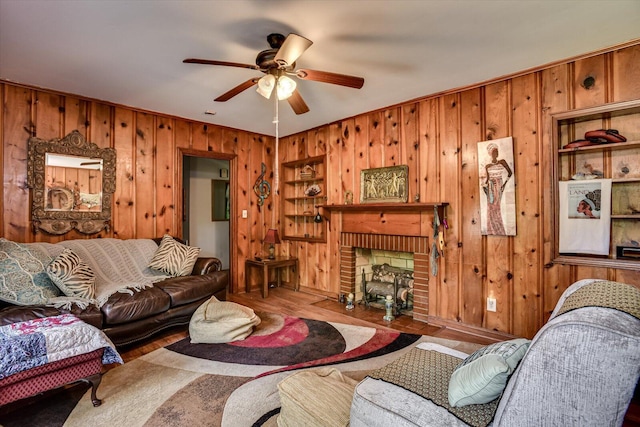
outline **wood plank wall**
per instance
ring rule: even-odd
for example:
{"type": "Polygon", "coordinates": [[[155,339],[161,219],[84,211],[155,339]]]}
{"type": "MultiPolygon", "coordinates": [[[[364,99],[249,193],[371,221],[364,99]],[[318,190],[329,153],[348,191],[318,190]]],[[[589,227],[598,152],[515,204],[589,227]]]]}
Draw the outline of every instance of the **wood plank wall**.
{"type": "MultiPolygon", "coordinates": [[[[551,161],[550,116],[554,112],[640,98],[640,41],[625,46],[469,88],[431,96],[378,111],[369,112],[280,139],[279,162],[326,154],[328,203],[343,203],[344,192],[351,189],[356,203],[359,199],[359,178],[361,169],[405,164],[409,165],[409,199],[419,194],[422,201],[445,201],[449,203],[445,254],[438,277],[430,282],[429,315],[449,321],[530,337],[543,325],[563,290],[579,278],[594,277],[640,284],[640,273],[624,270],[552,265],[552,237],[550,204],[551,190],[551,161]],[[517,205],[517,237],[480,236],[479,198],[476,142],[513,135],[517,205]],[[485,299],[490,295],[497,299],[497,313],[485,312],[485,299]],[[588,76],[596,79],[593,87],[582,84],[588,76]]],[[[117,179],[112,230],[93,237],[143,238],[169,233],[181,236],[181,152],[236,155],[231,173],[237,201],[233,208],[237,246],[231,253],[232,292],[244,283],[244,259],[264,250],[261,243],[265,229],[279,224],[280,211],[277,191],[259,211],[252,188],[264,161],[268,167],[269,182],[273,182],[274,138],[80,98],[75,96],[0,82],[2,101],[0,108],[0,165],[3,175],[0,217],[0,236],[19,241],[53,241],[86,237],[75,233],[60,237],[32,233],[29,218],[29,191],[26,185],[26,143],[31,133],[43,139],[61,137],[75,128],[99,145],[117,148],[117,179]],[[250,218],[242,220],[240,212],[247,207],[250,218]]],[[[304,290],[335,297],[339,291],[339,242],[342,225],[341,215],[332,215],[326,244],[287,241],[277,247],[279,252],[300,257],[300,282],[304,290]]],[[[430,215],[422,215],[421,235],[431,234],[430,215]]],[[[384,233],[394,234],[390,226],[384,233]]]]}
{"type": "Polygon", "coordinates": [[[160,236],[166,233],[182,237],[182,154],[209,157],[214,153],[230,160],[236,172],[232,180],[236,190],[236,205],[249,210],[248,219],[241,218],[241,210],[234,207],[236,247],[231,257],[235,262],[232,266],[232,291],[236,291],[239,283],[244,284],[244,259],[262,250],[262,239],[266,225],[271,221],[271,203],[258,211],[252,187],[260,172],[261,163],[273,164],[273,155],[268,155],[274,143],[274,138],[248,132],[201,123],[50,91],[33,88],[0,81],[0,169],[3,175],[3,185],[0,195],[0,237],[20,242],[46,241],[51,242],[77,238],[146,238],[160,236]],[[64,236],[54,236],[32,230],[30,220],[30,192],[26,185],[27,167],[27,140],[33,135],[43,139],[60,138],[75,129],[79,130],[87,139],[101,147],[114,147],[117,153],[116,184],[113,206],[112,229],[90,236],[73,231],[64,236]]]}
{"type": "MultiPolygon", "coordinates": [[[[640,43],[635,42],[621,48],[599,53],[469,88],[429,97],[378,111],[370,112],[281,139],[281,161],[290,161],[326,153],[328,203],[342,204],[345,190],[353,191],[355,202],[359,200],[359,178],[361,169],[409,164],[409,201],[418,193],[423,202],[448,202],[445,258],[441,260],[439,275],[429,285],[429,315],[449,321],[530,337],[545,323],[562,292],[576,280],[592,277],[640,284],[640,273],[613,269],[552,265],[551,192],[551,113],[640,98],[640,43]],[[480,230],[477,141],[513,136],[514,144],[517,219],[516,237],[482,236],[480,230]],[[489,295],[497,299],[497,312],[486,312],[484,302],[489,295]],[[587,76],[596,79],[593,86],[583,85],[587,76]]],[[[343,225],[357,223],[359,218],[332,213],[326,244],[293,242],[280,245],[280,250],[301,258],[300,282],[302,287],[322,293],[335,294],[339,289],[339,240],[343,225]]],[[[385,224],[384,234],[402,234],[403,223],[385,224]]],[[[421,235],[431,235],[430,215],[423,214],[421,235]]],[[[362,213],[360,219],[365,222],[370,214],[362,213]]]]}

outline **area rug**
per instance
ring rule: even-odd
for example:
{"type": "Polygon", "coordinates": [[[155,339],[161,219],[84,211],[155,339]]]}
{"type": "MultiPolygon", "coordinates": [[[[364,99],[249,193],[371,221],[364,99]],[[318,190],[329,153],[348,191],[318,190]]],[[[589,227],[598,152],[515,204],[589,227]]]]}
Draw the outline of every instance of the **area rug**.
{"type": "Polygon", "coordinates": [[[108,371],[104,376],[97,395],[103,400],[102,406],[93,408],[86,387],[67,390],[1,417],[0,424],[5,427],[22,426],[179,426],[222,426],[226,427],[259,426],[275,426],[280,407],[277,384],[294,371],[331,365],[356,380],[364,378],[368,372],[383,366],[408,351],[420,342],[433,342],[469,353],[479,347],[474,344],[392,331],[264,313],[258,313],[262,321],[253,334],[243,341],[225,344],[191,344],[189,337],[108,371]]]}

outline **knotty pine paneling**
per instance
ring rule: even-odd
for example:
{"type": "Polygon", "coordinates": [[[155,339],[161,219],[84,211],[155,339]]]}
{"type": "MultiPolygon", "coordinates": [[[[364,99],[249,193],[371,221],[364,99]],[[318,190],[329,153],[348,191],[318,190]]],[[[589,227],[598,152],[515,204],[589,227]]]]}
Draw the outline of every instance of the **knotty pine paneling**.
{"type": "MultiPolygon", "coordinates": [[[[551,264],[554,212],[551,203],[552,186],[550,116],[554,112],[640,97],[638,78],[640,47],[636,44],[621,50],[556,65],[516,77],[498,80],[472,89],[435,96],[396,107],[370,112],[319,128],[328,130],[331,136],[327,155],[329,203],[343,203],[343,190],[359,186],[359,174],[362,169],[405,163],[414,165],[416,179],[410,179],[410,194],[419,193],[421,201],[448,201],[447,218],[451,228],[446,231],[446,248],[437,277],[430,277],[429,315],[524,336],[532,336],[546,320],[562,292],[574,281],[584,277],[595,277],[638,282],[638,273],[628,271],[556,265],[551,264]],[[514,137],[517,228],[517,235],[512,237],[480,236],[477,158],[476,142],[508,136],[514,137]],[[494,314],[485,310],[486,296],[496,297],[498,310],[494,314]],[[352,140],[348,130],[355,121],[357,137],[352,140]],[[413,164],[409,155],[414,150],[416,158],[413,164]],[[628,73],[621,71],[621,66],[630,69],[628,73]]],[[[333,211],[326,249],[334,253],[340,230],[354,228],[391,233],[398,225],[382,220],[394,216],[367,213],[343,215],[333,211]]],[[[421,214],[420,234],[431,236],[431,215],[421,214]]],[[[305,284],[310,288],[339,290],[335,275],[330,274],[333,283],[329,286],[305,284]]],[[[411,224],[403,224],[404,229],[413,230],[411,224]]],[[[306,131],[305,136],[312,139],[313,133],[306,131]]],[[[338,268],[333,260],[330,268],[338,268]]]]}
{"type": "Polygon", "coordinates": [[[134,204],[136,219],[136,238],[151,238],[156,237],[156,225],[155,220],[157,215],[155,201],[155,192],[149,191],[145,191],[142,189],[154,188],[156,184],[156,164],[155,159],[156,155],[155,136],[155,116],[144,112],[138,112],[136,115],[135,141],[136,151],[134,175],[137,188],[141,190],[136,192],[136,200],[134,204]]]}
{"type": "Polygon", "coordinates": [[[460,190],[461,186],[460,171],[461,166],[460,161],[461,146],[460,133],[461,124],[460,117],[460,97],[458,92],[441,97],[438,126],[440,136],[438,158],[440,165],[440,192],[451,205],[446,208],[447,220],[450,226],[445,235],[445,242],[453,242],[444,248],[444,253],[440,260],[438,275],[440,281],[437,294],[428,296],[430,300],[435,299],[437,303],[437,312],[429,314],[452,320],[460,320],[460,273],[460,248],[455,242],[459,242],[460,190]]]}
{"type": "MultiPolygon", "coordinates": [[[[460,317],[462,322],[481,326],[484,312],[484,302],[486,298],[483,288],[484,267],[483,258],[483,241],[480,232],[479,180],[477,142],[483,140],[483,131],[481,125],[481,89],[472,89],[460,93],[460,115],[461,161],[460,180],[461,184],[460,203],[460,213],[458,217],[459,239],[461,250],[460,254],[462,266],[461,277],[461,308],[460,317]]],[[[447,248],[459,243],[448,238],[447,248]]]]}
{"type": "Polygon", "coordinates": [[[156,228],[154,234],[156,236],[161,236],[165,234],[171,234],[172,230],[177,230],[177,223],[179,218],[175,210],[174,188],[177,177],[173,166],[175,159],[175,151],[173,129],[173,120],[166,117],[156,117],[156,123],[155,150],[156,154],[155,159],[156,163],[154,167],[156,174],[154,182],[156,190],[155,195],[156,228]]]}
{"type": "Polygon", "coordinates": [[[519,238],[513,240],[513,271],[522,272],[513,276],[513,289],[512,296],[513,304],[512,331],[517,336],[533,336],[536,331],[533,326],[541,322],[541,293],[539,287],[541,283],[541,272],[538,266],[542,264],[540,257],[542,252],[536,249],[542,245],[542,231],[538,219],[542,206],[542,198],[538,197],[540,190],[539,182],[541,181],[539,155],[540,149],[537,129],[538,125],[539,98],[538,81],[535,73],[513,79],[511,87],[512,123],[514,143],[514,168],[516,172],[516,212],[519,238]],[[529,327],[533,329],[522,330],[521,327],[529,327]]]}
{"type": "Polygon", "coordinates": [[[113,199],[114,203],[112,213],[113,237],[127,239],[136,237],[136,220],[135,211],[136,189],[135,170],[136,158],[135,144],[131,144],[135,139],[135,112],[127,108],[116,107],[114,117],[114,148],[116,152],[116,187],[113,199]]]}
{"type": "Polygon", "coordinates": [[[0,235],[8,239],[21,242],[35,241],[30,224],[30,203],[29,190],[27,186],[27,142],[35,126],[31,119],[35,94],[32,90],[4,83],[3,105],[2,132],[3,141],[2,145],[3,155],[3,221],[0,235]]]}
{"type": "Polygon", "coordinates": [[[231,289],[237,292],[239,281],[244,286],[244,261],[247,256],[262,252],[263,218],[252,228],[250,220],[240,218],[242,209],[248,209],[250,218],[256,219],[258,214],[252,187],[255,179],[250,172],[264,160],[264,141],[273,141],[272,137],[156,114],[49,90],[37,89],[2,81],[0,85],[0,166],[3,177],[3,186],[0,195],[2,207],[0,214],[0,237],[20,242],[55,242],[66,239],[112,237],[125,239],[132,238],[160,237],[165,232],[182,238],[182,190],[181,185],[182,157],[177,148],[207,152],[218,150],[227,155],[240,157],[235,170],[236,194],[232,210],[236,216],[234,228],[238,247],[232,248],[231,289]],[[111,230],[88,236],[73,231],[61,237],[33,231],[30,221],[30,192],[26,184],[28,138],[32,135],[45,139],[62,137],[76,128],[90,141],[101,147],[113,147],[116,151],[116,191],[113,198],[111,230]],[[259,234],[261,238],[249,240],[259,234]]]}
{"type": "MultiPolygon", "coordinates": [[[[419,194],[422,202],[448,201],[447,216],[451,229],[446,231],[446,249],[438,277],[429,276],[428,318],[440,318],[531,337],[546,321],[560,294],[574,281],[585,276],[640,283],[639,272],[552,264],[553,223],[550,114],[570,109],[640,98],[640,41],[627,47],[550,66],[530,73],[433,96],[376,111],[372,111],[280,139],[279,162],[326,153],[328,203],[342,204],[345,190],[353,190],[355,203],[359,203],[359,177],[362,169],[403,164],[411,165],[409,195],[419,194]],[[516,237],[480,236],[479,201],[476,143],[482,140],[514,136],[517,225],[516,237]],[[486,296],[497,298],[497,313],[485,311],[486,296]]],[[[252,187],[265,160],[268,175],[273,173],[273,138],[140,111],[72,96],[0,82],[3,102],[1,128],[3,178],[1,235],[19,241],[47,240],[47,236],[34,236],[29,221],[29,193],[26,187],[26,141],[31,133],[60,137],[76,124],[104,144],[109,144],[118,150],[118,174],[114,211],[114,238],[146,237],[168,227],[156,218],[161,200],[180,200],[176,188],[166,191],[158,179],[167,160],[160,161],[155,151],[160,143],[156,127],[165,120],[173,121],[173,154],[166,177],[179,171],[177,147],[237,154],[237,188],[236,233],[238,245],[232,255],[232,291],[244,288],[244,259],[266,250],[261,242],[273,211],[258,209],[252,187]],[[240,218],[242,208],[249,210],[249,219],[240,218]],[[142,177],[137,166],[149,168],[142,177]]],[[[306,291],[336,297],[339,291],[339,238],[346,221],[387,233],[402,227],[432,238],[431,213],[423,213],[405,227],[386,222],[393,214],[377,215],[351,213],[348,218],[335,211],[329,217],[327,243],[283,242],[276,250],[300,257],[300,286],[306,291]]],[[[280,227],[279,196],[272,194],[269,199],[280,227]]],[[[179,205],[172,216],[182,215],[179,205]]],[[[170,227],[180,229],[179,220],[170,227]]]]}

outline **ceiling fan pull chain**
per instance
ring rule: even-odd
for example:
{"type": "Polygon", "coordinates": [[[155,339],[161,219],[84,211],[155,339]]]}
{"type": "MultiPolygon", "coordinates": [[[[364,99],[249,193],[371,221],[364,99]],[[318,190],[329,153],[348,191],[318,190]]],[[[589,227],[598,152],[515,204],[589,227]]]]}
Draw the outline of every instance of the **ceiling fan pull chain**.
{"type": "MultiPolygon", "coordinates": [[[[278,168],[279,160],[279,113],[278,98],[277,96],[273,96],[275,104],[275,116],[274,120],[275,124],[275,157],[274,180],[274,193],[278,193],[279,173],[279,166],[278,168]]],[[[278,79],[276,79],[276,88],[277,84],[278,79]]]]}

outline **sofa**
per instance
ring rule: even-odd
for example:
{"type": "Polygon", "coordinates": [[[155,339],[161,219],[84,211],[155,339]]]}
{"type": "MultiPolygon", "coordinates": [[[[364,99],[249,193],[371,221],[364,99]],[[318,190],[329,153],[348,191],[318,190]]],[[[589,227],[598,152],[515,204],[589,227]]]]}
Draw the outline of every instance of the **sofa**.
{"type": "MultiPolygon", "coordinates": [[[[442,346],[433,345],[429,348],[412,350],[414,359],[412,363],[399,359],[372,373],[356,386],[350,409],[350,423],[351,427],[394,426],[466,426],[470,425],[517,426],[621,426],[640,376],[640,290],[632,285],[593,279],[577,281],[564,292],[547,322],[527,345],[513,371],[505,365],[502,387],[493,401],[453,407],[451,403],[451,385],[456,370],[465,365],[477,353],[486,355],[486,346],[470,356],[442,346]],[[426,391],[413,390],[412,381],[421,383],[426,391]]],[[[470,382],[487,375],[487,371],[478,370],[463,380],[470,382]]]]}
{"type": "Polygon", "coordinates": [[[103,331],[116,346],[124,346],[146,338],[169,327],[188,324],[194,311],[212,296],[225,301],[229,278],[228,270],[222,270],[218,258],[199,257],[199,249],[187,246],[181,241],[166,235],[161,239],[84,239],[68,240],[55,243],[19,243],[0,238],[0,326],[21,321],[70,313],[103,331]]]}

